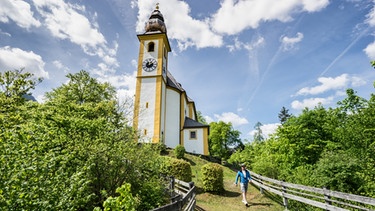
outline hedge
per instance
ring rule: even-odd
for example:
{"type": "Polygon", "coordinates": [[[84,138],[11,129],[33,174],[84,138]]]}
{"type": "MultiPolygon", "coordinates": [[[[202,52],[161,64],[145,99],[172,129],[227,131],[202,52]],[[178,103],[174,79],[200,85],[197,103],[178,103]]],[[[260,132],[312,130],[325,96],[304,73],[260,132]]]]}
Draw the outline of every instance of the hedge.
{"type": "Polygon", "coordinates": [[[204,165],[203,165],[201,169],[202,170],[203,190],[209,192],[221,192],[224,190],[223,177],[223,171],[222,167],[218,164],[214,163],[209,163],[204,165]]]}
{"type": "Polygon", "coordinates": [[[190,182],[192,179],[192,172],[191,167],[189,163],[183,160],[178,159],[165,156],[163,156],[160,158],[164,160],[163,165],[161,168],[162,172],[165,174],[169,176],[173,176],[177,179],[187,182],[190,182]]]}

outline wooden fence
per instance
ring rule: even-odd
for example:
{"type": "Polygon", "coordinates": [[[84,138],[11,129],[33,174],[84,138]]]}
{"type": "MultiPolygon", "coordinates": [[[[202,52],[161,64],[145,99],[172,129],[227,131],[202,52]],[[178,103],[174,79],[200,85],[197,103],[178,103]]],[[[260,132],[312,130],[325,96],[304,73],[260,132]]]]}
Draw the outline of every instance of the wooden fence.
{"type": "Polygon", "coordinates": [[[188,183],[177,179],[174,179],[174,177],[171,177],[169,190],[170,188],[171,192],[171,203],[158,208],[153,209],[152,211],[194,211],[196,204],[196,187],[193,182],[188,183]]]}
{"type": "Polygon", "coordinates": [[[341,211],[356,210],[375,211],[375,198],[366,197],[334,191],[329,190],[325,188],[318,188],[294,184],[276,180],[265,177],[257,174],[251,171],[252,180],[253,179],[252,183],[259,188],[261,193],[264,191],[268,191],[281,196],[283,200],[283,204],[286,209],[288,208],[288,199],[297,201],[327,210],[332,211],[341,211]]]}

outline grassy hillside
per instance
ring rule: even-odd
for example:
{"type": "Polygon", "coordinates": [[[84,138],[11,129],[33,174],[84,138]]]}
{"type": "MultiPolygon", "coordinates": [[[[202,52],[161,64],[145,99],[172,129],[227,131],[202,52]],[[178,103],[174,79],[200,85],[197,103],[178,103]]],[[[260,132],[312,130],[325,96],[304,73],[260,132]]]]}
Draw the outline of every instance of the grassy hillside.
{"type": "MultiPolygon", "coordinates": [[[[272,200],[264,195],[262,195],[256,187],[249,185],[249,189],[247,197],[250,207],[245,207],[245,205],[241,202],[242,198],[239,186],[235,186],[234,183],[235,177],[237,172],[225,166],[222,166],[224,171],[224,184],[225,192],[220,194],[204,193],[202,189],[202,182],[201,167],[210,161],[189,154],[185,154],[185,160],[191,164],[193,176],[193,181],[198,189],[197,198],[197,205],[204,210],[209,211],[228,211],[245,210],[273,211],[277,211],[284,210],[283,206],[272,200]]],[[[170,152],[170,155],[173,156],[173,152],[170,152]]]]}

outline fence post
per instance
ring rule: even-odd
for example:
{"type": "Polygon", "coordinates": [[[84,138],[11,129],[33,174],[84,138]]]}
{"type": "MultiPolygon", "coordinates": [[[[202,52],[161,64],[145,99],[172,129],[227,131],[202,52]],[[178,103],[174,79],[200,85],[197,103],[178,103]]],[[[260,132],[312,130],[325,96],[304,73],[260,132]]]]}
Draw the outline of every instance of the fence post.
{"type": "MultiPolygon", "coordinates": [[[[324,186],[323,188],[324,192],[325,203],[329,205],[333,204],[332,203],[330,199],[331,199],[330,195],[328,193],[329,188],[328,190],[328,188],[324,186]]],[[[329,210],[328,208],[327,211],[329,210]]]]}
{"type": "Polygon", "coordinates": [[[194,186],[194,182],[189,182],[189,189],[192,189],[194,186]]]}
{"type": "MultiPolygon", "coordinates": [[[[288,200],[284,195],[283,198],[283,204],[286,210],[287,208],[288,210],[288,200]]],[[[287,193],[287,189],[283,184],[282,182],[282,187],[283,193],[287,193]]],[[[285,182],[284,179],[283,182],[285,182]]]]}
{"type": "MultiPolygon", "coordinates": [[[[263,189],[261,185],[260,187],[260,193],[263,194],[263,189]]],[[[263,185],[263,181],[260,177],[259,180],[260,184],[263,185]]],[[[261,173],[260,176],[262,176],[261,173]]]]}
{"type": "Polygon", "coordinates": [[[174,176],[170,176],[170,194],[171,198],[173,198],[174,192],[175,181],[174,176]]]}

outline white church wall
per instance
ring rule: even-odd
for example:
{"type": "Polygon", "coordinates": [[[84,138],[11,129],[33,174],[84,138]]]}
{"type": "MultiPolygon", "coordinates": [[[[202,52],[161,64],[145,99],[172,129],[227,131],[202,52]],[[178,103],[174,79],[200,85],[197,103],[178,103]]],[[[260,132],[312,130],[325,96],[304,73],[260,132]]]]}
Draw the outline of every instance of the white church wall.
{"type": "Polygon", "coordinates": [[[165,143],[165,128],[166,106],[166,84],[164,83],[162,83],[162,88],[161,93],[162,91],[161,108],[161,125],[160,134],[159,134],[162,140],[160,141],[163,143],[165,143]]]}
{"type": "Polygon", "coordinates": [[[183,98],[184,109],[184,113],[185,117],[189,117],[189,109],[186,98],[183,98]]]}
{"type": "Polygon", "coordinates": [[[165,138],[165,143],[167,147],[175,148],[179,143],[180,135],[179,137],[180,127],[180,94],[174,90],[172,89],[167,89],[166,102],[166,117],[165,138]]]}
{"type": "Polygon", "coordinates": [[[148,143],[152,141],[152,139],[154,132],[154,125],[155,109],[154,111],[155,105],[155,89],[156,79],[154,78],[143,78],[142,81],[141,85],[140,104],[140,112],[138,120],[138,128],[142,137],[142,142],[144,142],[148,143]],[[147,134],[144,134],[145,129],[147,132],[147,134]],[[147,103],[148,104],[148,108],[146,108],[147,103]]]}
{"type": "Polygon", "coordinates": [[[184,138],[185,136],[184,143],[185,147],[184,145],[186,151],[189,152],[197,154],[204,154],[203,139],[203,129],[199,128],[196,129],[194,128],[191,129],[184,129],[184,138]],[[190,131],[193,131],[191,130],[196,131],[196,139],[190,139],[190,131]]]}

